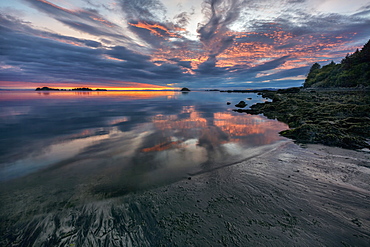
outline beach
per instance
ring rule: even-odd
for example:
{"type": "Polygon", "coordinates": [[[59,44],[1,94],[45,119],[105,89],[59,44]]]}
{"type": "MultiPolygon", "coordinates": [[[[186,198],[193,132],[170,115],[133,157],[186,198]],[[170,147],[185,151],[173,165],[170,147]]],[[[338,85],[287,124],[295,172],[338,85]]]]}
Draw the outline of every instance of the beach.
{"type": "Polygon", "coordinates": [[[300,146],[287,139],[276,143],[267,151],[243,161],[194,175],[189,175],[176,182],[143,190],[139,190],[119,196],[108,197],[81,193],[88,190],[81,188],[72,194],[65,192],[62,187],[51,187],[47,196],[43,193],[49,188],[41,187],[25,188],[16,183],[1,188],[2,246],[367,246],[370,242],[370,220],[369,216],[370,194],[370,153],[317,145],[300,146]]]}

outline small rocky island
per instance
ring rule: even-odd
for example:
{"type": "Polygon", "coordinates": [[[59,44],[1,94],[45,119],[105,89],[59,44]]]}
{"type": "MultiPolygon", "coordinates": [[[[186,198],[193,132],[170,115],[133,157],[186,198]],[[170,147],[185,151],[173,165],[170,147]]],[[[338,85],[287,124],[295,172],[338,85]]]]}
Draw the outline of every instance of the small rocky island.
{"type": "Polygon", "coordinates": [[[185,87],[180,90],[182,92],[190,92],[191,90],[185,87]]]}

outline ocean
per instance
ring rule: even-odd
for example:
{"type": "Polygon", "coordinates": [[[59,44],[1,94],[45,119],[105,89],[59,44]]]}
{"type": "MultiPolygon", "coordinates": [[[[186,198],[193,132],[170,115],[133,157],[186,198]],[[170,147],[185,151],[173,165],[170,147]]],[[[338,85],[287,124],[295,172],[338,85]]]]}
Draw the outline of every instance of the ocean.
{"type": "Polygon", "coordinates": [[[119,180],[123,177],[131,181],[130,187],[140,187],[145,184],[154,184],[184,177],[189,173],[196,173],[242,160],[257,152],[263,147],[283,139],[277,133],[288,128],[285,124],[256,115],[241,114],[232,111],[240,100],[247,102],[248,106],[266,101],[260,96],[253,93],[234,94],[215,92],[195,92],[185,93],[170,91],[123,91],[89,92],[53,91],[41,92],[27,91],[21,92],[8,91],[0,93],[0,127],[2,135],[0,141],[0,180],[5,181],[22,177],[48,169],[63,169],[78,161],[87,161],[99,164],[80,175],[88,178],[112,176],[119,180]]]}
{"type": "Polygon", "coordinates": [[[278,132],[287,128],[285,124],[263,117],[233,112],[234,106],[242,99],[250,105],[267,101],[255,93],[234,94],[214,92],[134,91],[106,91],[102,92],[68,91],[0,91],[0,131],[0,168],[1,232],[0,245],[31,246],[151,246],[169,242],[162,234],[157,221],[153,217],[151,199],[145,195],[155,189],[160,189],[180,181],[188,181],[198,175],[217,170],[256,156],[273,148],[274,143],[286,139],[279,136],[278,132]]]}

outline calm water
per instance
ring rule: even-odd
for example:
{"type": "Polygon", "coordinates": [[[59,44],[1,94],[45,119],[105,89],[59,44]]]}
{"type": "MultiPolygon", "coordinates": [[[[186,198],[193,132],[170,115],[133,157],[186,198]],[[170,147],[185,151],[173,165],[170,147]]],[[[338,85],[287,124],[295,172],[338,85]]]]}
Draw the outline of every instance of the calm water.
{"type": "Polygon", "coordinates": [[[216,92],[192,92],[188,93],[172,92],[14,92],[0,92],[0,128],[1,132],[0,147],[0,180],[4,182],[41,173],[50,176],[62,176],[72,179],[76,184],[92,180],[100,181],[95,190],[103,190],[107,193],[118,190],[123,193],[144,187],[178,180],[192,174],[199,173],[236,162],[268,150],[268,145],[281,140],[277,132],[288,128],[285,124],[259,116],[235,113],[231,110],[242,99],[251,105],[265,100],[256,94],[232,94],[216,92]]]}

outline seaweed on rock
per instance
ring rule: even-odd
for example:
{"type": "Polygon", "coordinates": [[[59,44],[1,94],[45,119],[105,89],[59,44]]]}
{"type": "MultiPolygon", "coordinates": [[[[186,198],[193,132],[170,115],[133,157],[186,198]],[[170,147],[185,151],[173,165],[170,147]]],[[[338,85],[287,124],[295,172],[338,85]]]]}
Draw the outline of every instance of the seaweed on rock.
{"type": "MultiPolygon", "coordinates": [[[[251,114],[263,114],[269,118],[278,120],[287,123],[291,129],[280,132],[281,135],[295,140],[300,143],[318,143],[331,146],[335,146],[352,149],[370,148],[370,95],[368,91],[302,91],[297,93],[287,93],[269,92],[268,97],[273,99],[273,102],[259,103],[251,106],[251,109],[238,109],[237,112],[245,112],[251,114]]],[[[261,95],[267,97],[266,93],[261,95]]]]}

